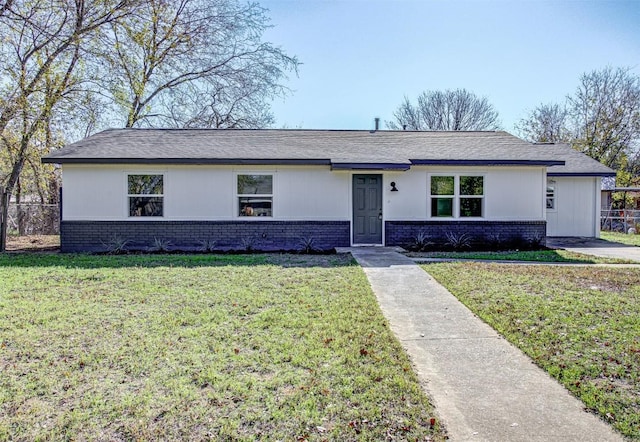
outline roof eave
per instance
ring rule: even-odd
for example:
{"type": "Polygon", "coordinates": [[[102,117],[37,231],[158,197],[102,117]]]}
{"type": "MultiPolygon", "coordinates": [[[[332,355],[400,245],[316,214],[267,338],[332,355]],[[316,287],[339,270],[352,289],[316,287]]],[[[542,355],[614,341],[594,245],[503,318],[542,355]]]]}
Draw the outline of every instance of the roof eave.
{"type": "Polygon", "coordinates": [[[566,161],[556,160],[531,160],[509,159],[467,159],[458,160],[452,159],[410,159],[411,163],[414,165],[442,165],[465,166],[548,166],[564,166],[566,161]]]}
{"type": "Polygon", "coordinates": [[[236,158],[75,158],[53,157],[48,156],[40,158],[42,163],[61,164],[95,164],[106,165],[129,164],[152,164],[175,165],[331,165],[330,159],[258,159],[236,158]]]}
{"type": "Polygon", "coordinates": [[[369,163],[347,162],[331,162],[331,170],[394,170],[405,171],[409,170],[411,165],[407,163],[369,163]]]}
{"type": "Polygon", "coordinates": [[[548,172],[547,175],[549,177],[616,177],[616,172],[548,172]]]}

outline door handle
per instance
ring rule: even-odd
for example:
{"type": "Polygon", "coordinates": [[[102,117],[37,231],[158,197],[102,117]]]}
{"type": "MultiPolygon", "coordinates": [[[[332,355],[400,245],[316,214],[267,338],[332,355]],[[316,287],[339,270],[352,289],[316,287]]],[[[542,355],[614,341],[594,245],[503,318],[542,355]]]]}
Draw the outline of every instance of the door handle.
{"type": "Polygon", "coordinates": [[[379,217],[378,215],[379,220],[382,220],[382,213],[379,213],[379,217]]]}

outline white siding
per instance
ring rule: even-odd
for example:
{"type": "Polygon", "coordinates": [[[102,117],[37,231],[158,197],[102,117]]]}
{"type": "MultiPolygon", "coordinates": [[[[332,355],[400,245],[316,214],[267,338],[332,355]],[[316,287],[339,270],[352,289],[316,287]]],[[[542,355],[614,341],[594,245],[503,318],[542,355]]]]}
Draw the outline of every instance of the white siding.
{"type": "Polygon", "coordinates": [[[65,220],[105,220],[144,219],[128,217],[126,176],[130,173],[151,174],[164,174],[164,220],[220,220],[241,219],[249,221],[254,219],[237,217],[236,180],[237,173],[270,173],[274,175],[273,201],[274,219],[285,220],[350,220],[350,174],[346,172],[333,172],[327,167],[251,167],[235,168],[218,166],[112,166],[65,165],[63,169],[63,216],[65,220]]]}
{"type": "Polygon", "coordinates": [[[93,167],[76,166],[64,165],[62,176],[63,181],[62,206],[63,220],[113,220],[122,219],[125,208],[126,184],[121,168],[93,167]]]}
{"type": "Polygon", "coordinates": [[[274,216],[279,219],[300,220],[349,220],[351,215],[350,196],[350,186],[351,174],[345,171],[333,172],[328,168],[288,168],[279,170],[274,185],[274,216]]]}
{"type": "MultiPolygon", "coordinates": [[[[247,221],[260,221],[255,219],[237,217],[236,178],[238,173],[273,173],[273,220],[351,220],[351,171],[331,171],[329,167],[312,166],[304,167],[285,166],[275,167],[250,166],[244,167],[216,166],[159,166],[65,165],[63,169],[63,216],[65,220],[121,220],[142,218],[128,218],[126,176],[130,173],[164,173],[164,220],[220,220],[243,219],[247,221]]],[[[385,220],[429,220],[428,201],[428,178],[430,174],[481,174],[485,177],[484,220],[545,220],[544,204],[545,172],[543,167],[468,167],[462,168],[417,166],[406,172],[384,172],[384,191],[383,214],[385,220]],[[398,192],[390,192],[391,181],[396,181],[398,192]]]]}
{"type": "Polygon", "coordinates": [[[595,237],[599,236],[600,178],[586,177],[550,177],[556,184],[556,209],[547,211],[547,236],[574,236],[595,237]]]}
{"type": "Polygon", "coordinates": [[[429,174],[484,175],[484,191],[484,219],[500,221],[509,220],[544,220],[544,189],[545,171],[543,167],[520,168],[514,167],[455,168],[449,167],[413,167],[410,171],[404,172],[387,173],[385,177],[385,207],[387,220],[423,220],[429,217],[428,199],[429,195],[429,174]],[[399,192],[390,192],[390,181],[396,181],[399,192]]]}

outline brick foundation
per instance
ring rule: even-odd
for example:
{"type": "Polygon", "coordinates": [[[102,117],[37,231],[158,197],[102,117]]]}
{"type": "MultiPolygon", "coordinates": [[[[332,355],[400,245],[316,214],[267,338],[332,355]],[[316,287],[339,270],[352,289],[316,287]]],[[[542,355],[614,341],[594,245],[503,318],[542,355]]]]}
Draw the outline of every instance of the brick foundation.
{"type": "Polygon", "coordinates": [[[415,243],[415,239],[420,232],[424,233],[431,244],[430,249],[442,249],[451,248],[447,234],[452,234],[459,237],[463,234],[468,235],[470,248],[479,249],[502,248],[511,246],[528,247],[545,246],[546,230],[546,221],[386,221],[385,226],[386,246],[399,246],[409,248],[415,243]]]}
{"type": "MultiPolygon", "coordinates": [[[[201,242],[207,240],[216,242],[216,251],[245,250],[250,246],[253,250],[268,251],[288,251],[301,250],[303,238],[313,238],[313,245],[316,250],[330,250],[336,247],[350,247],[350,221],[272,221],[250,222],[226,221],[61,221],[61,252],[105,252],[115,235],[127,241],[127,250],[152,250],[155,239],[170,242],[170,250],[196,251],[202,248],[201,242]]],[[[497,248],[508,246],[522,247],[539,245],[544,246],[546,234],[546,221],[386,221],[385,225],[386,245],[411,248],[420,231],[427,235],[433,249],[451,248],[446,234],[468,235],[471,247],[476,249],[497,248]]]]}
{"type": "Polygon", "coordinates": [[[207,240],[216,242],[216,250],[246,250],[249,244],[253,250],[270,251],[286,250],[291,251],[303,249],[301,243],[303,238],[313,238],[313,247],[318,250],[326,250],[350,245],[350,221],[271,221],[249,222],[226,221],[61,221],[61,252],[106,252],[115,235],[127,241],[126,250],[152,250],[156,238],[171,242],[170,250],[196,251],[202,247],[201,242],[207,240]]]}

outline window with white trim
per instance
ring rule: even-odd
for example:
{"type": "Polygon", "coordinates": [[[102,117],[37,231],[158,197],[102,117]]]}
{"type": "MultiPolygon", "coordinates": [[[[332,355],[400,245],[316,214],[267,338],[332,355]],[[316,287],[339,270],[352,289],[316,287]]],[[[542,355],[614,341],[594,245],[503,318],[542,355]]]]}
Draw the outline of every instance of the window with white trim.
{"type": "Polygon", "coordinates": [[[484,187],[484,176],[459,176],[459,193],[460,197],[459,214],[460,217],[483,217],[484,187]]]}
{"type": "Polygon", "coordinates": [[[128,199],[129,217],[163,217],[164,195],[164,176],[161,174],[131,174],[127,176],[128,199]]]}
{"type": "Polygon", "coordinates": [[[237,174],[237,181],[238,217],[253,217],[258,216],[269,217],[273,216],[273,174],[237,174]]]}
{"type": "Polygon", "coordinates": [[[484,177],[480,175],[430,175],[430,216],[434,218],[479,218],[484,216],[484,177]]]}
{"type": "Polygon", "coordinates": [[[546,209],[552,211],[556,210],[556,182],[552,179],[548,179],[546,189],[546,209]]]}
{"type": "Polygon", "coordinates": [[[455,176],[431,176],[430,190],[431,200],[431,217],[453,217],[453,206],[455,195],[455,176]]]}

